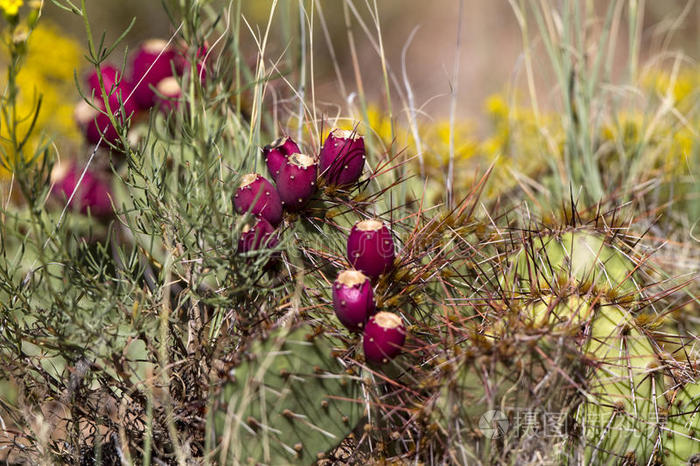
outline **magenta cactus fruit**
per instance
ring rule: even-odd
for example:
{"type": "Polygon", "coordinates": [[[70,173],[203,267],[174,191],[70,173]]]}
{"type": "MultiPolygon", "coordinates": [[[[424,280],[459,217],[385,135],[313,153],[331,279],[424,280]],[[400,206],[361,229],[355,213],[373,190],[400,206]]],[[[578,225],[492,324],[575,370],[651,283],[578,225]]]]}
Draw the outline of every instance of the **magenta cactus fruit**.
{"type": "Polygon", "coordinates": [[[107,115],[101,112],[84,101],[80,101],[76,106],[74,110],[74,118],[78,126],[83,132],[87,141],[91,144],[97,144],[100,140],[102,133],[106,141],[113,143],[118,142],[118,135],[116,130],[111,123],[107,115]]]}
{"type": "Polygon", "coordinates": [[[107,217],[112,214],[111,191],[107,180],[102,176],[90,170],[86,171],[81,182],[80,180],[83,170],[74,163],[57,164],[53,169],[51,177],[54,184],[51,195],[65,202],[73,196],[70,206],[85,215],[89,214],[98,217],[107,217]]]}
{"type": "Polygon", "coordinates": [[[388,312],[380,312],[370,318],[365,327],[363,338],[363,347],[365,358],[368,362],[379,363],[386,363],[395,357],[400,353],[406,338],[406,330],[400,317],[396,314],[388,312]]]}
{"type": "Polygon", "coordinates": [[[358,181],[362,173],[364,167],[366,156],[364,139],[355,132],[336,129],[330,132],[320,152],[320,168],[321,176],[325,179],[328,184],[340,186],[348,185],[358,181]]]}
{"type": "Polygon", "coordinates": [[[296,153],[300,153],[300,148],[290,137],[284,137],[278,139],[271,144],[264,147],[263,150],[263,155],[269,171],[273,179],[276,183],[282,166],[286,163],[288,157],[292,154],[296,153]]]}
{"type": "MultiPolygon", "coordinates": [[[[207,66],[205,60],[208,52],[208,48],[206,45],[202,45],[197,49],[195,65],[196,63],[196,76],[203,87],[206,83],[207,71],[207,66]]],[[[186,45],[178,53],[176,57],[176,69],[179,74],[184,75],[189,74],[193,62],[188,55],[186,45]]]]}
{"type": "Polygon", "coordinates": [[[178,109],[179,105],[179,100],[182,94],[180,84],[177,78],[171,76],[164,79],[159,82],[156,87],[156,93],[158,105],[162,111],[167,113],[178,109]]]}
{"type": "Polygon", "coordinates": [[[162,80],[173,75],[173,62],[176,58],[177,53],[167,42],[159,39],[154,39],[144,42],[136,53],[133,60],[131,82],[135,88],[134,93],[135,102],[139,108],[146,110],[152,107],[156,101],[156,95],[153,89],[162,80]]]}
{"type": "MultiPolygon", "coordinates": [[[[100,71],[105,89],[108,95],[111,95],[117,86],[120,88],[126,84],[119,70],[115,67],[111,65],[105,65],[100,67],[100,71]]],[[[101,90],[99,82],[99,75],[97,71],[93,70],[88,74],[86,79],[89,89],[88,94],[94,92],[94,95],[99,97],[101,94],[101,90]]],[[[128,96],[128,94],[123,96],[125,100],[128,96]]]]}
{"type": "Polygon", "coordinates": [[[276,246],[279,241],[274,228],[268,221],[263,218],[256,218],[253,224],[249,223],[243,226],[237,249],[239,253],[254,251],[265,248],[272,248],[276,246]]]}
{"type": "MultiPolygon", "coordinates": [[[[110,119],[106,113],[106,106],[99,87],[99,80],[97,72],[93,72],[86,78],[92,94],[94,93],[93,107],[83,100],[75,106],[74,115],[76,122],[83,132],[88,142],[93,145],[98,143],[103,134],[105,141],[113,145],[119,145],[119,136],[116,128],[111,124],[110,119]]],[[[104,85],[107,92],[110,110],[122,124],[137,110],[134,101],[130,96],[132,89],[130,85],[120,79],[118,70],[111,66],[106,66],[101,69],[104,85]]]]}
{"type": "Polygon", "coordinates": [[[352,228],[347,241],[347,256],[351,264],[366,275],[374,279],[387,272],[392,268],[395,256],[394,243],[391,232],[387,226],[379,220],[371,219],[358,222],[352,228]]]}
{"type": "Polygon", "coordinates": [[[333,286],[333,305],[335,313],[341,323],[351,331],[356,332],[360,331],[364,326],[369,316],[374,313],[375,305],[372,287],[369,278],[359,271],[355,270],[345,270],[339,274],[333,286]]]}
{"type": "Polygon", "coordinates": [[[300,210],[316,191],[317,163],[316,159],[310,156],[298,153],[295,153],[290,155],[282,166],[277,181],[277,186],[280,197],[284,206],[288,209],[292,211],[300,210]]]}
{"type": "Polygon", "coordinates": [[[282,206],[279,194],[271,183],[260,175],[254,173],[243,176],[238,189],[234,195],[234,206],[237,212],[241,214],[249,213],[263,218],[273,225],[277,225],[281,222],[282,216],[282,206]]]}
{"type": "MultiPolygon", "coordinates": [[[[98,143],[103,135],[104,141],[113,145],[120,145],[119,135],[116,128],[112,124],[108,116],[105,112],[103,103],[97,98],[95,106],[103,111],[98,110],[84,101],[79,102],[74,109],[74,117],[77,124],[84,134],[86,139],[89,143],[94,145],[98,143]]],[[[110,106],[117,116],[117,121],[124,121],[118,106],[120,104],[110,102],[110,106]]],[[[128,110],[125,105],[124,111],[129,116],[128,110]]]]}

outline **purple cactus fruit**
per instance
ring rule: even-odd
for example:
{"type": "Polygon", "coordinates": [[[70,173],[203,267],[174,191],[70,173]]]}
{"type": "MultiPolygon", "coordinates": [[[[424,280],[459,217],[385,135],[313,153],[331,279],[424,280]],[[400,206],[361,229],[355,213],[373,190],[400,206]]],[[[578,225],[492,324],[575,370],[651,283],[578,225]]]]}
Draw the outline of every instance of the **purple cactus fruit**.
{"type": "Polygon", "coordinates": [[[172,111],[176,111],[179,107],[181,95],[181,87],[177,78],[171,76],[164,79],[159,82],[156,87],[156,94],[159,107],[163,112],[168,113],[172,111]]]}
{"type": "MultiPolygon", "coordinates": [[[[119,142],[119,136],[116,128],[112,125],[108,116],[104,113],[96,109],[83,100],[76,105],[74,112],[74,117],[78,126],[83,132],[88,142],[93,145],[98,143],[103,135],[105,141],[116,146],[119,142]]],[[[104,107],[98,103],[98,107],[104,107]]]]}
{"type": "Polygon", "coordinates": [[[279,241],[274,228],[268,221],[263,218],[257,218],[252,225],[249,223],[245,225],[242,230],[237,249],[239,253],[254,251],[265,248],[272,248],[276,246],[279,241]]]}
{"type": "MultiPolygon", "coordinates": [[[[100,141],[101,135],[104,135],[104,140],[113,145],[119,145],[119,135],[116,128],[112,125],[106,111],[106,106],[101,94],[97,73],[93,72],[88,78],[88,84],[94,94],[93,107],[83,100],[76,105],[74,112],[74,117],[89,143],[94,145],[100,141]]],[[[108,93],[108,101],[110,110],[121,124],[128,122],[128,118],[137,110],[133,98],[129,98],[132,91],[130,85],[120,80],[118,72],[115,68],[107,66],[102,68],[103,82],[108,93]]]]}
{"type": "Polygon", "coordinates": [[[111,191],[107,180],[101,175],[89,170],[85,172],[81,182],[80,180],[83,170],[74,163],[67,164],[57,164],[52,171],[52,180],[54,184],[51,195],[65,202],[73,196],[70,206],[85,215],[90,214],[96,217],[107,217],[112,214],[111,191]]]}
{"type": "Polygon", "coordinates": [[[204,86],[206,85],[207,71],[206,63],[203,61],[198,61],[196,64],[196,75],[201,85],[204,86]]]}
{"type": "Polygon", "coordinates": [[[295,153],[290,155],[282,166],[277,181],[277,188],[283,205],[288,209],[292,211],[296,211],[301,209],[316,191],[317,162],[315,158],[304,154],[295,153]]]}
{"type": "Polygon", "coordinates": [[[365,327],[363,338],[363,347],[365,358],[368,362],[379,363],[386,363],[395,357],[400,353],[406,338],[406,330],[400,317],[396,314],[388,312],[380,312],[370,318],[365,327]]]}
{"type": "Polygon", "coordinates": [[[284,137],[278,139],[271,144],[264,147],[263,150],[263,154],[270,174],[276,183],[281,169],[281,168],[286,162],[288,156],[294,153],[300,153],[300,148],[290,137],[284,137]]]}
{"type": "Polygon", "coordinates": [[[358,222],[352,228],[347,241],[347,255],[350,262],[354,267],[373,279],[375,279],[392,268],[395,256],[394,243],[391,232],[384,223],[378,220],[372,219],[358,222]]]}
{"type": "Polygon", "coordinates": [[[152,107],[156,101],[156,95],[151,87],[156,85],[162,80],[173,75],[173,62],[176,58],[176,51],[165,41],[158,39],[153,39],[144,42],[136,53],[133,60],[131,82],[135,86],[134,95],[135,102],[140,109],[146,110],[152,107]]]}
{"type": "MultiPolygon", "coordinates": [[[[115,67],[111,65],[106,65],[99,68],[102,76],[104,87],[108,95],[113,94],[116,87],[121,87],[126,84],[119,70],[115,67]]],[[[94,93],[97,97],[101,96],[101,90],[99,82],[99,76],[97,71],[93,70],[88,75],[86,79],[89,87],[89,91],[94,93]]],[[[128,94],[123,96],[125,100],[128,94]]]]}
{"type": "MultiPolygon", "coordinates": [[[[206,83],[207,71],[207,66],[205,61],[208,51],[207,45],[202,45],[197,49],[196,58],[196,76],[203,87],[206,83]]],[[[178,52],[175,63],[178,74],[185,75],[189,74],[191,67],[192,61],[188,55],[186,44],[178,52]]]]}
{"type": "Polygon", "coordinates": [[[366,156],[364,139],[355,132],[336,129],[330,132],[320,152],[320,168],[321,176],[325,179],[328,184],[336,186],[344,186],[357,182],[361,175],[364,167],[366,156]]]}
{"type": "Polygon", "coordinates": [[[271,183],[260,175],[254,173],[244,175],[238,189],[234,195],[234,206],[237,212],[241,214],[249,213],[263,218],[273,225],[278,225],[282,218],[282,206],[279,194],[271,183]]]}
{"type": "Polygon", "coordinates": [[[335,313],[341,323],[351,331],[358,332],[363,328],[368,318],[375,311],[375,305],[372,287],[369,278],[359,271],[353,270],[345,270],[339,274],[333,286],[333,304],[335,313]]]}
{"type": "Polygon", "coordinates": [[[100,133],[104,131],[105,139],[113,141],[118,137],[107,116],[84,101],[80,101],[74,108],[74,118],[78,126],[83,132],[87,141],[91,144],[97,144],[100,139],[100,133]]]}

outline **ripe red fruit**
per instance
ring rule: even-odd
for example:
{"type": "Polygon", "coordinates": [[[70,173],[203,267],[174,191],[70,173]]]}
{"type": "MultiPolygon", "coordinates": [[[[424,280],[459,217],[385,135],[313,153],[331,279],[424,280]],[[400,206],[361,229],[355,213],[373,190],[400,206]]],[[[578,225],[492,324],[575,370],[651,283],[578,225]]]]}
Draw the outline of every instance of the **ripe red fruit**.
{"type": "Polygon", "coordinates": [[[353,270],[346,270],[339,274],[333,286],[333,304],[335,313],[342,324],[350,330],[356,332],[360,331],[364,326],[368,318],[375,311],[375,304],[373,294],[373,290],[369,278],[359,271],[353,270]]]}
{"type": "MultiPolygon", "coordinates": [[[[106,65],[99,68],[102,76],[104,87],[108,95],[112,95],[116,87],[123,88],[126,84],[119,70],[115,67],[111,65],[106,65]]],[[[88,95],[93,92],[96,97],[101,97],[101,90],[99,82],[99,76],[97,71],[93,70],[88,75],[86,79],[88,86],[88,95]]],[[[122,96],[125,100],[128,96],[127,94],[122,96]]]]}
{"type": "Polygon", "coordinates": [[[248,212],[252,214],[263,218],[273,225],[279,224],[282,218],[282,206],[279,194],[272,184],[260,175],[254,173],[243,176],[239,187],[234,196],[234,207],[239,214],[244,214],[248,212]]]}
{"type": "Polygon", "coordinates": [[[300,153],[300,148],[290,137],[283,137],[264,147],[263,149],[263,153],[268,169],[273,180],[277,181],[281,168],[286,162],[289,155],[296,153],[300,153]]]}
{"type": "Polygon", "coordinates": [[[65,203],[73,195],[70,206],[85,215],[90,214],[96,217],[109,217],[112,213],[111,192],[107,179],[103,176],[90,170],[86,171],[81,182],[80,180],[83,170],[74,162],[55,166],[52,175],[53,186],[51,194],[65,203]]]}
{"type": "Polygon", "coordinates": [[[118,142],[118,133],[109,120],[108,116],[93,107],[84,101],[80,101],[76,106],[74,110],[74,118],[78,126],[83,132],[87,141],[91,144],[97,144],[100,140],[102,134],[104,134],[104,139],[110,143],[114,143],[118,142]]]}
{"type": "Polygon", "coordinates": [[[176,58],[176,51],[165,41],[158,39],[154,39],[144,42],[136,53],[133,59],[131,81],[135,89],[134,94],[135,102],[140,109],[147,110],[155,104],[156,100],[156,96],[152,88],[164,79],[173,75],[173,62],[176,58]]]}
{"type": "MultiPolygon", "coordinates": [[[[87,78],[88,85],[91,93],[94,93],[93,107],[83,100],[75,106],[74,116],[77,123],[85,135],[88,142],[93,145],[99,143],[102,134],[105,141],[113,145],[118,145],[120,141],[117,130],[111,123],[106,111],[106,107],[99,86],[99,78],[97,72],[93,72],[87,78]]],[[[121,124],[127,122],[129,117],[137,110],[134,101],[130,96],[132,91],[131,86],[122,80],[117,69],[110,66],[101,67],[103,83],[107,92],[110,110],[121,124]],[[123,112],[121,107],[123,104],[123,112]]]]}
{"type": "Polygon", "coordinates": [[[181,95],[181,88],[177,78],[173,77],[168,77],[159,82],[156,87],[156,97],[159,107],[163,112],[168,113],[178,109],[179,107],[181,95]]]}
{"type": "MultiPolygon", "coordinates": [[[[79,102],[74,109],[74,117],[78,126],[83,132],[88,142],[94,145],[98,143],[102,135],[105,142],[116,146],[120,145],[119,135],[116,128],[111,122],[106,112],[104,104],[100,98],[95,98],[95,105],[98,109],[95,108],[84,101],[79,102]]],[[[113,101],[113,97],[110,97],[110,105],[111,109],[115,114],[116,120],[124,124],[126,120],[123,116],[120,109],[118,101],[113,101]]],[[[133,113],[133,105],[124,104],[124,113],[127,118],[133,113]]]]}
{"type": "MultiPolygon", "coordinates": [[[[198,48],[195,61],[196,67],[196,76],[203,87],[206,83],[207,71],[207,67],[205,60],[208,50],[207,46],[205,45],[198,48]]],[[[176,58],[176,69],[177,73],[184,76],[189,74],[193,62],[190,58],[187,48],[184,47],[178,51],[176,58]]]]}
{"type": "Polygon", "coordinates": [[[388,312],[380,312],[370,318],[366,325],[363,337],[363,348],[366,360],[370,362],[379,363],[386,363],[395,357],[400,353],[405,341],[406,331],[401,319],[398,315],[388,312]]]}
{"type": "Polygon", "coordinates": [[[358,222],[352,228],[347,241],[347,257],[353,266],[371,278],[375,279],[392,268],[395,256],[394,243],[390,230],[379,220],[372,219],[358,222]]]}
{"type": "Polygon", "coordinates": [[[312,156],[296,153],[290,155],[282,166],[277,181],[277,188],[283,205],[287,208],[292,211],[300,210],[312,196],[316,192],[317,162],[312,156]]]}
{"type": "Polygon", "coordinates": [[[190,46],[182,40],[176,47],[175,67],[177,74],[182,75],[188,74],[192,63],[196,63],[197,67],[197,74],[200,78],[203,85],[205,81],[207,68],[205,61],[209,52],[209,44],[205,42],[197,48],[196,55],[193,61],[191,57],[190,46]]]}
{"type": "Polygon", "coordinates": [[[343,186],[357,182],[361,175],[364,167],[366,156],[364,141],[362,137],[355,132],[335,129],[329,134],[320,152],[320,168],[321,176],[331,185],[343,186]]]}
{"type": "Polygon", "coordinates": [[[242,229],[237,249],[239,253],[254,251],[265,248],[272,248],[276,246],[279,241],[274,228],[268,221],[263,218],[256,218],[253,223],[246,224],[242,229]]]}

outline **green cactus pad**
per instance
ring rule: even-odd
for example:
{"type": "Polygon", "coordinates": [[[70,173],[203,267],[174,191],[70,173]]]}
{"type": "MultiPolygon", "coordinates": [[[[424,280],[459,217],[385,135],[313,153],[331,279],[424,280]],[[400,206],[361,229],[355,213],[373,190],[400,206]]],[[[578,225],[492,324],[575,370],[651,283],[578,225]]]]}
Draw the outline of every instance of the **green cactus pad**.
{"type": "Polygon", "coordinates": [[[695,464],[700,462],[700,383],[692,383],[686,385],[676,393],[675,399],[669,410],[666,429],[662,438],[664,455],[663,463],[668,466],[695,464]]]}
{"type": "Polygon", "coordinates": [[[617,464],[627,461],[631,464],[647,464],[658,449],[661,435],[661,425],[666,405],[659,362],[649,339],[636,325],[629,312],[618,306],[609,305],[601,307],[591,325],[589,339],[583,351],[592,359],[594,368],[588,379],[586,400],[579,406],[577,417],[583,432],[582,441],[586,441],[585,450],[586,464],[617,464]]]}
{"type": "Polygon", "coordinates": [[[563,278],[578,285],[589,284],[604,290],[614,290],[618,295],[637,294],[637,286],[634,281],[635,265],[623,252],[605,243],[604,238],[596,233],[584,230],[580,231],[569,231],[557,236],[536,236],[514,255],[505,279],[501,281],[502,286],[511,291],[527,293],[533,289],[551,289],[563,278]]]}
{"type": "Polygon", "coordinates": [[[359,380],[347,373],[338,360],[332,356],[333,349],[329,339],[321,335],[310,338],[314,331],[307,326],[291,331],[277,330],[266,341],[258,341],[248,349],[246,361],[230,371],[230,380],[225,383],[215,410],[216,437],[221,450],[220,464],[310,464],[337,445],[351,433],[361,417],[362,405],[359,401],[359,380]]]}
{"type": "MultiPolygon", "coordinates": [[[[509,309],[508,313],[502,318],[492,317],[488,319],[489,324],[485,326],[482,335],[487,341],[495,342],[501,339],[509,332],[515,332],[522,331],[526,333],[536,333],[541,335],[545,332],[549,332],[550,336],[562,333],[578,333],[581,326],[592,318],[594,311],[594,307],[585,297],[574,294],[567,296],[559,296],[548,294],[544,294],[523,305],[517,305],[509,309]]],[[[548,341],[537,341],[542,348],[549,348],[548,341]]]]}
{"type": "Polygon", "coordinates": [[[573,326],[580,325],[588,319],[592,314],[593,306],[589,304],[587,300],[577,295],[573,295],[563,298],[551,295],[542,297],[527,307],[525,316],[526,322],[534,327],[553,327],[557,330],[562,330],[573,326]]]}

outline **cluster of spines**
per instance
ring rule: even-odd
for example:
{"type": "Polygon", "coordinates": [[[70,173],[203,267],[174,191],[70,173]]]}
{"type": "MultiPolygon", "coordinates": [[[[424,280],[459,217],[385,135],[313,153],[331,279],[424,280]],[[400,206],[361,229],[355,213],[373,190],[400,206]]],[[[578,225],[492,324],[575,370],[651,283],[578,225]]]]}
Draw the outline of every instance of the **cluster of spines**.
{"type": "MultiPolygon", "coordinates": [[[[626,244],[595,228],[583,226],[539,233],[531,229],[522,234],[523,241],[514,248],[502,247],[518,235],[511,231],[501,243],[494,269],[499,276],[490,282],[494,287],[484,292],[481,300],[473,299],[471,305],[482,318],[447,321],[456,339],[462,338],[463,343],[447,352],[451,361],[441,364],[432,376],[441,379],[439,393],[429,405],[444,434],[462,436],[468,431],[454,432],[451,427],[456,416],[478,437],[480,419],[489,406],[538,405],[531,392],[523,391],[518,387],[544,387],[561,379],[564,388],[555,396],[547,391],[541,395],[551,403],[558,399],[562,405],[553,405],[552,410],[565,412],[572,404],[579,407],[568,424],[570,454],[604,463],[633,459],[639,464],[655,461],[669,462],[669,455],[700,446],[700,442],[683,436],[685,430],[667,421],[666,413],[672,409],[665,381],[670,375],[670,368],[683,363],[662,358],[649,325],[659,325],[639,312],[651,302],[645,294],[646,270],[626,244]],[[504,393],[482,388],[486,380],[489,386],[504,388],[504,393]],[[583,441],[576,442],[572,429],[583,434],[583,441]],[[672,436],[681,447],[670,446],[672,436]],[[521,372],[526,366],[528,375],[524,381],[521,372]],[[681,431],[680,435],[673,436],[671,430],[681,431]],[[615,420],[605,428],[606,421],[615,420]]],[[[513,411],[507,419],[513,427],[513,411]]],[[[678,453],[687,462],[687,453],[678,453]]],[[[683,420],[693,424],[689,416],[683,420]]]]}

